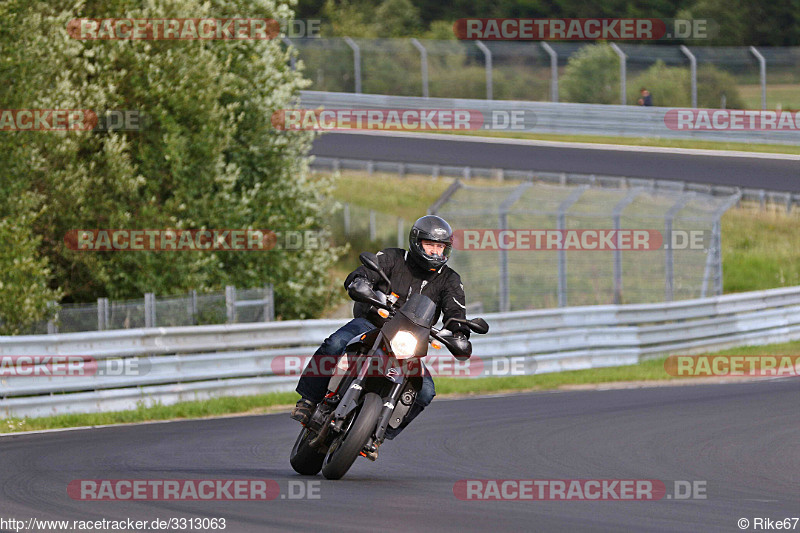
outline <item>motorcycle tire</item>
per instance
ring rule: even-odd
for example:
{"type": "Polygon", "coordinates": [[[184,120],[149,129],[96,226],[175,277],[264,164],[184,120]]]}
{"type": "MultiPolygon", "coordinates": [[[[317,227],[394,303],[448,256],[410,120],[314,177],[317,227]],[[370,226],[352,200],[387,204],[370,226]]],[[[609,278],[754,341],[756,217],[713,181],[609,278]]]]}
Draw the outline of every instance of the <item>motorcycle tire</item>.
{"type": "Polygon", "coordinates": [[[355,461],[373,433],[377,424],[382,408],[382,399],[377,393],[367,393],[364,398],[359,411],[356,415],[355,419],[345,434],[342,441],[328,454],[322,467],[322,472],[325,478],[333,480],[342,478],[355,461]]]}
{"type": "Polygon", "coordinates": [[[290,461],[292,468],[299,474],[313,476],[320,472],[326,455],[309,446],[308,442],[314,437],[307,428],[303,428],[298,437],[291,452],[290,461]]]}

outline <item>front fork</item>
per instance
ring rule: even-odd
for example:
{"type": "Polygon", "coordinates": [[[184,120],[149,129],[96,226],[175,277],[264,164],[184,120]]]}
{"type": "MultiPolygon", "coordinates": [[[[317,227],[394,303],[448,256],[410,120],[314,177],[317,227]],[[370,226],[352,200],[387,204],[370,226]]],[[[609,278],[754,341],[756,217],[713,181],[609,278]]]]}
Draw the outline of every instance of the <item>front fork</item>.
{"type": "Polygon", "coordinates": [[[384,402],[382,410],[380,414],[379,421],[375,435],[375,442],[380,443],[384,440],[385,434],[393,412],[401,394],[405,384],[405,379],[401,379],[398,381],[394,381],[392,387],[388,396],[384,402]]]}

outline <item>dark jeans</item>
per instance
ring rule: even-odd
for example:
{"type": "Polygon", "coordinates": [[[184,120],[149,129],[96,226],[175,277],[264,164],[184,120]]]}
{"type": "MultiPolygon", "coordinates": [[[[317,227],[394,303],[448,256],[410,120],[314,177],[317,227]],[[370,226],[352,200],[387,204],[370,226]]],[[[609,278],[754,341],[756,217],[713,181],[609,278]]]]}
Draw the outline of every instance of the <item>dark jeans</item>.
{"type": "MultiPolygon", "coordinates": [[[[331,375],[323,376],[309,374],[318,374],[320,370],[327,366],[320,362],[325,355],[341,355],[344,351],[347,344],[351,339],[375,328],[374,324],[363,318],[355,318],[330,335],[322,344],[313,356],[317,363],[310,362],[299,380],[296,390],[302,397],[318,404],[325,396],[331,375]]],[[[421,413],[424,408],[431,403],[435,395],[435,389],[432,377],[427,369],[424,374],[422,388],[417,395],[408,415],[401,426],[395,430],[388,428],[385,438],[392,439],[417,416],[421,413]]]]}

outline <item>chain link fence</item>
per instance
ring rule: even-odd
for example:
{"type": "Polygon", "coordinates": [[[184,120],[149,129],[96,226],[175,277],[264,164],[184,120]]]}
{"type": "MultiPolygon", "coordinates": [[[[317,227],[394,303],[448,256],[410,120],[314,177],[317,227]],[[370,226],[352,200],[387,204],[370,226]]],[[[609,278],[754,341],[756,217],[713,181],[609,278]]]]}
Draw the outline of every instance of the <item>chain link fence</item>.
{"type": "Polygon", "coordinates": [[[201,294],[191,290],[186,296],[157,298],[154,294],[148,293],[141,299],[115,301],[100,297],[95,304],[62,304],[53,320],[36,324],[29,334],[47,334],[139,328],[261,322],[274,320],[274,298],[272,285],[260,288],[238,289],[230,285],[224,291],[201,294]]]}
{"type": "Polygon", "coordinates": [[[722,274],[720,218],[725,211],[739,200],[739,195],[716,197],[698,192],[657,190],[641,188],[607,189],[584,186],[564,186],[530,182],[493,187],[475,187],[457,181],[430,210],[442,216],[456,228],[460,241],[451,259],[452,267],[461,274],[470,303],[480,303],[486,312],[500,312],[564,306],[661,302],[722,294],[722,274]],[[532,239],[527,246],[507,240],[500,232],[513,239],[514,235],[533,234],[533,230],[547,234],[561,234],[564,246],[534,245],[532,239]],[[578,237],[584,232],[599,236],[613,231],[612,246],[596,249],[582,240],[578,246],[567,246],[570,231],[578,237]],[[637,249],[621,246],[620,230],[647,232],[648,246],[637,249]],[[477,236],[470,243],[469,232],[477,236]],[[482,237],[492,237],[489,244],[482,237]]]}
{"type": "MultiPolygon", "coordinates": [[[[346,38],[322,38],[284,39],[284,43],[297,49],[299,58],[305,64],[307,77],[313,82],[309,90],[409,96],[542,101],[568,101],[558,85],[569,59],[591,42],[492,42],[412,39],[354,39],[346,38]]],[[[800,47],[711,47],[620,43],[614,45],[624,65],[620,99],[628,104],[635,104],[639,88],[639,76],[660,61],[667,66],[683,68],[689,76],[695,101],[697,92],[705,91],[704,67],[712,66],[730,76],[746,108],[800,109],[800,47]]],[[[737,101],[730,95],[719,99],[719,108],[737,101]]],[[[654,104],[658,106],[658,94],[653,94],[654,104]]]]}

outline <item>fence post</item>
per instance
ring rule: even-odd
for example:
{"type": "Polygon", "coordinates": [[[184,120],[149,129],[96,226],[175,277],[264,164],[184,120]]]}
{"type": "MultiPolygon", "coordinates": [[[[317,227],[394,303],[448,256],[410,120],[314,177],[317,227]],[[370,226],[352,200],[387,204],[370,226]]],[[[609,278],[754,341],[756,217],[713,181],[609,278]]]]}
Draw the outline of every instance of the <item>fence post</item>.
{"type": "MultiPolygon", "coordinates": [[[[47,335],[54,334],[58,334],[58,326],[56,325],[58,318],[58,313],[56,312],[53,318],[49,319],[47,323],[47,335]]],[[[50,301],[47,306],[49,310],[50,309],[56,306],[56,302],[50,301]]]]}
{"type": "Polygon", "coordinates": [[[712,228],[712,236],[709,250],[708,250],[701,291],[701,297],[706,297],[709,283],[709,278],[713,276],[713,281],[714,285],[713,289],[716,295],[722,294],[723,284],[723,275],[721,255],[721,218],[727,210],[738,202],[741,197],[741,192],[739,191],[731,196],[721,205],[717,209],[714,214],[714,222],[712,228]]]}
{"type": "Polygon", "coordinates": [[[264,322],[270,322],[275,320],[274,302],[274,290],[272,284],[265,285],[265,294],[264,317],[264,322]]]}
{"type": "Polygon", "coordinates": [[[542,40],[541,45],[548,54],[549,54],[551,63],[551,101],[555,103],[559,102],[558,97],[558,65],[557,61],[558,57],[557,52],[546,42],[542,40]]]}
{"type": "Polygon", "coordinates": [[[405,248],[404,221],[403,217],[398,217],[397,224],[397,244],[398,248],[405,248]]]}
{"type": "Polygon", "coordinates": [[[349,37],[344,37],[345,42],[350,46],[353,51],[354,59],[354,68],[355,90],[355,94],[361,94],[362,90],[361,69],[361,60],[360,49],[358,45],[349,37]]]}
{"type": "Polygon", "coordinates": [[[752,54],[756,57],[759,62],[759,69],[761,88],[761,99],[762,109],[767,109],[766,96],[766,62],[764,57],[754,46],[750,46],[749,49],[752,54]]]}
{"type": "Polygon", "coordinates": [[[292,44],[291,40],[286,37],[282,37],[282,42],[289,47],[288,51],[290,55],[290,66],[291,70],[296,71],[296,59],[295,54],[291,51],[292,44]]]}
{"type": "Polygon", "coordinates": [[[346,236],[350,236],[350,208],[349,203],[345,203],[343,208],[344,228],[344,233],[346,236]]]}
{"type": "Polygon", "coordinates": [[[427,98],[429,97],[428,74],[428,68],[427,51],[421,43],[415,38],[411,38],[410,40],[420,53],[421,65],[422,87],[422,93],[423,97],[427,98]]]}
{"type": "Polygon", "coordinates": [[[611,42],[610,45],[612,49],[616,52],[620,60],[620,79],[621,101],[621,105],[626,105],[626,87],[627,83],[626,78],[626,56],[616,43],[611,42]]]}
{"type": "Polygon", "coordinates": [[[479,49],[484,53],[486,66],[486,100],[493,100],[493,79],[492,56],[491,52],[487,46],[477,39],[475,42],[479,49]]]}
{"type": "Polygon", "coordinates": [[[680,45],[680,49],[683,54],[688,58],[690,62],[691,84],[691,91],[692,107],[697,109],[697,63],[696,58],[689,49],[689,48],[684,45],[680,45]]]}
{"type": "Polygon", "coordinates": [[[370,209],[369,214],[369,231],[370,241],[376,241],[376,215],[374,210],[370,209]]]}
{"type": "MultiPolygon", "coordinates": [[[[499,308],[500,312],[506,312],[510,311],[510,293],[508,263],[508,251],[501,247],[499,257],[499,268],[500,272],[499,287],[499,308]]],[[[514,203],[516,203],[526,189],[532,186],[532,182],[523,182],[512,191],[503,201],[498,210],[499,227],[500,231],[508,229],[508,213],[514,203]]]]}
{"type": "Polygon", "coordinates": [[[198,325],[198,320],[197,297],[197,290],[190,290],[189,294],[190,298],[190,309],[191,321],[193,325],[198,325]]]}
{"type": "Polygon", "coordinates": [[[147,328],[156,327],[156,322],[155,296],[154,293],[145,293],[144,298],[145,327],[147,328]]]}
{"type": "Polygon", "coordinates": [[[97,302],[98,322],[98,331],[103,331],[109,329],[109,303],[108,298],[98,298],[97,302]]]}
{"type": "Polygon", "coordinates": [[[676,203],[672,205],[665,215],[665,220],[664,235],[663,239],[665,254],[665,301],[669,302],[674,300],[674,253],[672,247],[672,235],[674,218],[681,209],[683,209],[690,199],[694,197],[694,193],[689,193],[680,198],[676,203]]]}
{"type": "Polygon", "coordinates": [[[627,194],[614,208],[612,213],[614,230],[617,237],[617,245],[614,251],[614,304],[618,305],[622,303],[622,276],[621,255],[620,244],[621,216],[622,212],[642,191],[639,189],[632,189],[627,194]]]}
{"type": "MultiPolygon", "coordinates": [[[[563,248],[558,251],[558,295],[559,307],[567,307],[567,294],[566,265],[566,252],[563,248]]],[[[566,212],[580,197],[589,186],[587,185],[582,185],[574,191],[559,205],[557,213],[557,229],[563,232],[566,228],[566,212]]]]}
{"type": "Polygon", "coordinates": [[[236,295],[236,290],[234,286],[229,285],[225,287],[226,312],[227,318],[227,323],[235,323],[236,315],[235,311],[236,295]]]}

